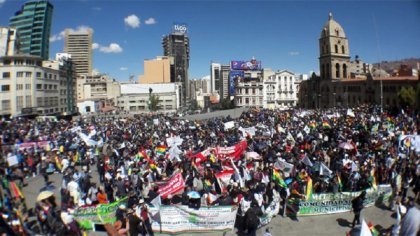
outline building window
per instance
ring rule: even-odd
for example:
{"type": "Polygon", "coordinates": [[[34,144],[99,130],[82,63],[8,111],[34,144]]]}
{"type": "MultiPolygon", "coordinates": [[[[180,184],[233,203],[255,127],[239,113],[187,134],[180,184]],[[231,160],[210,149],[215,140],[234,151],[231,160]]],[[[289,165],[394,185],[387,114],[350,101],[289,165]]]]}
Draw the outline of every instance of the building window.
{"type": "Polygon", "coordinates": [[[1,87],[1,91],[5,92],[6,91],[10,91],[10,85],[2,85],[1,87]]]}
{"type": "Polygon", "coordinates": [[[6,78],[10,78],[10,72],[3,72],[3,76],[1,77],[6,78]]]}
{"type": "Polygon", "coordinates": [[[338,53],[338,45],[335,45],[335,53],[338,53]]]}
{"type": "Polygon", "coordinates": [[[15,65],[22,65],[23,64],[23,60],[15,60],[15,65]]]}
{"type": "Polygon", "coordinates": [[[23,107],[23,96],[17,96],[16,105],[17,110],[20,111],[23,107]]]}
{"type": "Polygon", "coordinates": [[[17,78],[22,78],[23,76],[23,72],[17,72],[16,75],[17,78]]]}
{"type": "Polygon", "coordinates": [[[25,84],[25,88],[26,90],[30,90],[31,88],[31,84],[25,84]]]}
{"type": "Polygon", "coordinates": [[[248,106],[249,102],[249,98],[245,98],[245,104],[247,104],[248,106]]]}
{"type": "Polygon", "coordinates": [[[42,90],[42,84],[36,84],[36,89],[38,90],[42,90]]]}
{"type": "Polygon", "coordinates": [[[346,78],[347,78],[347,65],[345,64],[343,64],[343,77],[346,78]]]}
{"type": "Polygon", "coordinates": [[[6,110],[10,110],[11,106],[11,104],[10,100],[2,100],[2,110],[4,111],[6,110]]]}
{"type": "Polygon", "coordinates": [[[36,72],[36,78],[41,78],[42,77],[42,73],[40,72],[36,72]]]}
{"type": "Polygon", "coordinates": [[[23,90],[23,84],[16,84],[16,90],[23,90]]]}
{"type": "Polygon", "coordinates": [[[26,96],[25,100],[26,99],[25,103],[26,101],[26,107],[31,107],[32,105],[32,96],[26,96]]]}
{"type": "Polygon", "coordinates": [[[340,66],[337,62],[336,67],[336,78],[340,78],[340,66]]]}
{"type": "Polygon", "coordinates": [[[330,65],[328,62],[326,65],[326,78],[330,78],[330,65]]]}
{"type": "Polygon", "coordinates": [[[25,72],[25,77],[27,78],[31,78],[32,76],[32,72],[25,72]]]}

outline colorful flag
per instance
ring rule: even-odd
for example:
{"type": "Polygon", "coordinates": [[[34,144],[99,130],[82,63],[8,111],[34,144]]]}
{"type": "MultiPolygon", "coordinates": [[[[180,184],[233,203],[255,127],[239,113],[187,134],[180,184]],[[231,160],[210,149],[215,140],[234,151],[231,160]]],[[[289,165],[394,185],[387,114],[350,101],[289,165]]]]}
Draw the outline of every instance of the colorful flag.
{"type": "Polygon", "coordinates": [[[11,181],[9,187],[10,187],[10,191],[14,197],[24,199],[24,195],[23,194],[19,188],[16,184],[15,182],[11,181]]]}
{"type": "Polygon", "coordinates": [[[55,158],[56,167],[61,171],[62,170],[62,166],[60,158],[57,156],[55,158]]]}
{"type": "Polygon", "coordinates": [[[274,169],[273,170],[273,174],[272,179],[277,182],[278,182],[281,187],[287,188],[287,184],[285,183],[278,170],[274,169]]]}
{"type": "Polygon", "coordinates": [[[312,184],[312,180],[308,175],[307,180],[306,195],[306,200],[312,200],[313,188],[312,184]]]}
{"type": "Polygon", "coordinates": [[[310,121],[312,122],[308,122],[310,123],[308,124],[311,129],[315,129],[316,127],[316,123],[314,121],[310,121]]]}
{"type": "Polygon", "coordinates": [[[166,150],[166,146],[162,145],[158,146],[155,148],[155,150],[156,154],[159,155],[165,156],[166,150]]]}
{"type": "Polygon", "coordinates": [[[343,186],[343,185],[339,174],[337,172],[337,178],[340,192],[341,190],[342,192],[343,186]]]}
{"type": "Polygon", "coordinates": [[[322,123],[323,128],[329,128],[327,129],[331,128],[331,127],[328,121],[324,120],[322,123]]]}
{"type": "Polygon", "coordinates": [[[412,138],[408,137],[404,140],[404,145],[408,148],[412,147],[411,146],[411,139],[412,138]]]}
{"type": "Polygon", "coordinates": [[[372,186],[376,191],[377,187],[377,186],[375,174],[377,173],[375,173],[376,171],[374,167],[371,171],[371,184],[372,186]]]}

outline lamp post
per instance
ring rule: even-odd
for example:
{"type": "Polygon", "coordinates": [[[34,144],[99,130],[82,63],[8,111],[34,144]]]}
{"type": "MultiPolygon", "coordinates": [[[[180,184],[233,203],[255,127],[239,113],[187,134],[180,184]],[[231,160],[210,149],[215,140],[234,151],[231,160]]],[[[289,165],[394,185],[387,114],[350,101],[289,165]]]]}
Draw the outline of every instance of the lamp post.
{"type": "Polygon", "coordinates": [[[336,94],[334,91],[333,95],[334,99],[333,104],[334,109],[336,106],[336,94]]]}

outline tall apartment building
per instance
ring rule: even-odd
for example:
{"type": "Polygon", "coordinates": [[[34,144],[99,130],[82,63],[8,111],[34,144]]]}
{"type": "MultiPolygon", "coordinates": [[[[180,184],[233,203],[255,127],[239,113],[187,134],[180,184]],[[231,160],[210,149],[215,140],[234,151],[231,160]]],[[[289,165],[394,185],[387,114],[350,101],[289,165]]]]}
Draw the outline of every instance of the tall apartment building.
{"type": "Polygon", "coordinates": [[[169,56],[159,56],[155,59],[148,60],[144,60],[144,75],[139,76],[138,81],[141,84],[168,83],[171,83],[171,68],[173,68],[174,64],[174,58],[169,56]]]}
{"type": "Polygon", "coordinates": [[[49,57],[49,42],[53,10],[53,5],[46,0],[39,0],[37,1],[30,1],[25,3],[21,9],[15,13],[15,15],[10,18],[10,26],[16,28],[20,45],[19,44],[20,53],[27,54],[38,56],[47,61],[49,57]]]}
{"type": "Polygon", "coordinates": [[[163,37],[162,42],[164,56],[170,56],[174,58],[174,65],[171,69],[171,82],[178,82],[182,83],[182,104],[185,105],[190,96],[188,87],[189,85],[189,77],[188,72],[189,68],[190,50],[189,39],[186,33],[187,30],[185,25],[182,26],[178,25],[174,25],[174,29],[172,33],[163,37]]]}
{"type": "Polygon", "coordinates": [[[211,63],[210,70],[210,92],[213,93],[218,93],[220,92],[221,82],[221,64],[219,63],[211,63]]]}
{"type": "Polygon", "coordinates": [[[229,98],[229,77],[231,70],[231,69],[230,65],[221,65],[220,70],[220,90],[219,94],[220,96],[220,100],[229,98]]]}
{"type": "Polygon", "coordinates": [[[10,27],[0,27],[0,56],[12,56],[18,53],[18,49],[17,32],[16,28],[10,27]]]}
{"type": "Polygon", "coordinates": [[[74,69],[77,76],[82,75],[90,75],[92,72],[92,37],[93,33],[91,29],[87,29],[81,32],[75,32],[71,30],[67,29],[65,32],[64,43],[64,52],[70,54],[74,65],[74,69]]]}
{"type": "Polygon", "coordinates": [[[14,116],[19,115],[29,115],[33,114],[48,115],[66,115],[73,114],[76,110],[73,98],[66,95],[72,92],[68,89],[73,87],[73,77],[71,77],[71,67],[69,71],[69,66],[60,66],[57,61],[45,61],[44,63],[40,57],[29,55],[16,55],[14,56],[8,56],[0,57],[0,97],[1,105],[0,114],[5,116],[10,115],[14,116]]]}

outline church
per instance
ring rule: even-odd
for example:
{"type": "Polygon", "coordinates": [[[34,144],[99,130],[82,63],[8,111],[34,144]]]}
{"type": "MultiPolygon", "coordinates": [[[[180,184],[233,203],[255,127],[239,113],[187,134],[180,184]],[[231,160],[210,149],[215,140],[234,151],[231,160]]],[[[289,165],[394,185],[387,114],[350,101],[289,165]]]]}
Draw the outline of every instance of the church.
{"type": "Polygon", "coordinates": [[[419,82],[419,77],[418,70],[413,73],[406,73],[407,69],[403,66],[400,68],[405,70],[390,76],[385,71],[372,69],[371,65],[364,63],[356,56],[354,61],[350,61],[349,41],[344,30],[339,23],[334,20],[331,12],[329,18],[321,30],[319,41],[319,76],[314,74],[307,80],[301,82],[298,98],[299,100],[299,107],[312,109],[336,107],[351,107],[363,104],[371,104],[382,105],[383,108],[399,106],[398,93],[403,87],[412,86],[415,90],[419,82]]]}

